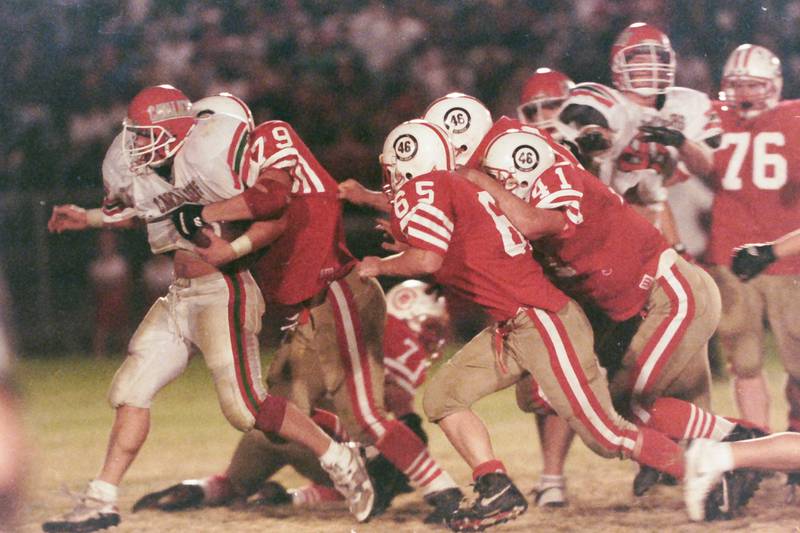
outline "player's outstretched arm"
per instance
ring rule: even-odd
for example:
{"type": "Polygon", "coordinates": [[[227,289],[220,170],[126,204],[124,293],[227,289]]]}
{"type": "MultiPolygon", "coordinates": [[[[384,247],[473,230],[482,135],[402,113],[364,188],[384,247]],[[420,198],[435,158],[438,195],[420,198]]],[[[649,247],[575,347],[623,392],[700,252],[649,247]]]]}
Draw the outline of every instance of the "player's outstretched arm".
{"type": "Polygon", "coordinates": [[[386,195],[379,191],[375,191],[368,189],[355,179],[348,179],[338,184],[338,195],[340,199],[345,200],[356,205],[367,206],[386,213],[390,212],[391,207],[386,195]]]}
{"type": "Polygon", "coordinates": [[[104,221],[103,213],[101,208],[85,209],[72,204],[62,204],[54,207],[48,222],[48,231],[52,233],[61,233],[65,231],[82,231],[91,228],[116,228],[121,229],[133,227],[136,223],[135,217],[126,218],[110,223],[104,221]]]}
{"type": "Polygon", "coordinates": [[[412,247],[402,252],[385,258],[370,256],[364,258],[357,266],[358,273],[361,277],[388,276],[409,277],[432,274],[440,269],[444,259],[439,253],[412,247]]]}
{"type": "Polygon", "coordinates": [[[291,178],[286,171],[274,169],[266,169],[261,172],[256,183],[248,190],[232,198],[204,206],[201,211],[201,219],[205,223],[241,220],[270,220],[281,217],[290,200],[291,178]]]}
{"type": "Polygon", "coordinates": [[[502,184],[487,174],[473,169],[460,169],[458,174],[490,193],[503,213],[522,234],[530,240],[534,240],[561,232],[566,224],[564,213],[559,210],[537,208],[506,190],[502,184]]]}

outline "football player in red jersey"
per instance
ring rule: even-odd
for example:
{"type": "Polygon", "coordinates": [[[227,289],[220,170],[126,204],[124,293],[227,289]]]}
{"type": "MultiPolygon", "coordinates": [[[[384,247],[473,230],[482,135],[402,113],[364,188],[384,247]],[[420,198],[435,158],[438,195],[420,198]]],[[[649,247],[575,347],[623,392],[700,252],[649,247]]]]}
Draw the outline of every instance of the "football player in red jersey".
{"type": "MultiPolygon", "coordinates": [[[[800,188],[797,176],[800,171],[800,156],[795,148],[800,142],[800,133],[791,119],[800,113],[800,100],[781,100],[782,77],[780,61],[773,53],[761,46],[746,44],[734,49],[724,66],[720,110],[724,132],[721,145],[715,154],[713,171],[710,178],[715,194],[713,208],[709,259],[713,266],[712,272],[720,288],[724,305],[718,335],[734,379],[734,394],[742,417],[764,426],[769,426],[769,398],[763,373],[765,320],[775,336],[778,352],[789,377],[786,387],[786,395],[789,402],[789,430],[800,431],[800,332],[794,316],[800,296],[800,257],[771,257],[764,274],[745,283],[746,275],[739,280],[731,269],[731,250],[746,243],[770,242],[800,226],[800,188]]],[[[760,249],[758,255],[766,255],[766,249],[760,249]]]]}
{"type": "Polygon", "coordinates": [[[384,403],[382,339],[385,317],[385,298],[377,280],[362,279],[354,270],[355,261],[346,246],[337,184],[290,125],[283,121],[273,120],[260,124],[253,133],[250,144],[252,156],[260,175],[256,185],[231,200],[205,206],[187,208],[185,220],[195,223],[191,231],[203,231],[211,238],[211,245],[199,252],[212,264],[223,264],[237,258],[240,246],[250,249],[250,243],[236,241],[229,243],[212,235],[204,226],[220,220],[274,219],[275,239],[255,267],[256,277],[267,301],[296,308],[296,323],[278,349],[278,357],[299,350],[326,370],[323,382],[293,389],[290,399],[308,411],[318,398],[330,394],[336,412],[348,434],[360,443],[372,444],[408,478],[413,486],[421,490],[427,502],[436,508],[427,520],[438,521],[457,505],[462,494],[452,479],[431,456],[424,442],[404,424],[386,416],[384,403]]]}
{"type": "MultiPolygon", "coordinates": [[[[201,479],[187,480],[163,490],[145,495],[136,502],[133,510],[154,509],[172,511],[195,506],[211,506],[231,504],[252,497],[256,502],[271,505],[313,506],[320,503],[342,501],[342,496],[336,491],[312,454],[300,446],[272,442],[255,431],[242,437],[225,472],[201,479]],[[287,464],[311,481],[309,485],[288,491],[279,484],[269,479],[287,464]]],[[[408,280],[393,287],[387,294],[387,319],[384,337],[385,387],[384,391],[386,408],[424,440],[428,441],[420,417],[414,412],[413,402],[417,389],[424,383],[427,367],[446,341],[449,322],[444,300],[431,285],[417,280],[408,280]]],[[[377,506],[387,507],[396,493],[409,490],[406,478],[381,456],[369,458],[367,467],[376,485],[377,506]]],[[[270,387],[273,394],[288,394],[294,382],[294,374],[306,381],[321,379],[318,366],[296,353],[289,357],[300,356],[287,362],[283,361],[270,371],[270,387]]],[[[311,417],[337,440],[349,440],[339,419],[331,412],[314,407],[311,417]]]]}
{"type": "MultiPolygon", "coordinates": [[[[536,244],[559,287],[590,310],[598,310],[611,319],[604,324],[594,321],[598,352],[611,375],[609,384],[617,409],[631,419],[662,431],[676,440],[712,436],[717,439],[746,437],[748,428],[707,412],[710,402],[710,376],[707,359],[707,343],[719,320],[720,298],[713,280],[700,268],[681,259],[657,231],[607,187],[571,161],[569,151],[530,130],[511,129],[497,134],[480,153],[484,173],[470,172],[463,174],[493,195],[513,223],[536,244]],[[561,212],[566,226],[558,232],[542,235],[539,227],[543,209],[561,212]],[[623,231],[627,238],[617,238],[623,231]]],[[[532,411],[542,405],[534,383],[532,389],[521,397],[532,411]]],[[[644,469],[633,486],[638,496],[653,481],[644,469]]]]}
{"type": "Polygon", "coordinates": [[[539,68],[526,80],[521,93],[517,110],[518,119],[525,124],[535,127],[546,132],[554,138],[560,137],[560,133],[557,129],[556,124],[560,108],[569,95],[570,90],[575,86],[574,82],[562,72],[546,68],[539,68]]]}
{"type": "MultiPolygon", "coordinates": [[[[528,505],[506,473],[502,462],[494,456],[486,427],[470,407],[477,399],[519,382],[527,373],[535,377],[555,411],[566,418],[589,447],[604,457],[631,457],[682,478],[683,460],[679,446],[657,431],[628,423],[613,410],[604,374],[594,356],[591,331],[580,307],[547,281],[540,266],[530,257],[530,244],[500,211],[491,195],[455,174],[455,155],[444,131],[430,122],[415,120],[400,125],[389,134],[381,156],[392,197],[392,232],[407,246],[402,252],[386,258],[364,257],[358,268],[362,276],[431,274],[437,282],[485,307],[496,322],[468,343],[431,378],[423,402],[427,417],[438,423],[454,446],[473,470],[478,497],[473,506],[461,509],[448,520],[453,530],[475,530],[517,517],[528,505]]],[[[560,232],[565,223],[559,212],[542,220],[542,231],[560,232]]]]}

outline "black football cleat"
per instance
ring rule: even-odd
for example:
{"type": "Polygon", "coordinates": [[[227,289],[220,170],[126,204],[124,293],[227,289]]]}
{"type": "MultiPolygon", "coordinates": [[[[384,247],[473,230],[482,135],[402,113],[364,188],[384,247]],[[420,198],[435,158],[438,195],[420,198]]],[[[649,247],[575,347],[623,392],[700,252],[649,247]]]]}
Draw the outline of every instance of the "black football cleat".
{"type": "Polygon", "coordinates": [[[482,531],[488,527],[506,522],[514,519],[527,510],[528,503],[524,496],[505,473],[495,472],[481,476],[475,481],[474,490],[477,494],[477,498],[472,505],[460,508],[453,513],[447,523],[448,527],[454,531],[482,531]]]}

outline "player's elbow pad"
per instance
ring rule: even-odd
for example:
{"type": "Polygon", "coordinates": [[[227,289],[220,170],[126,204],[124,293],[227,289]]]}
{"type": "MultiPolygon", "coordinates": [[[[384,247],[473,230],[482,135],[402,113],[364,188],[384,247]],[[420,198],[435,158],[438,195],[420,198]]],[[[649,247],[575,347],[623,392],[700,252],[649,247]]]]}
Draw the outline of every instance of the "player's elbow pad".
{"type": "Polygon", "coordinates": [[[255,220],[267,220],[280,218],[288,205],[290,200],[290,189],[288,185],[274,180],[263,180],[251,188],[245,191],[242,195],[255,220]]]}

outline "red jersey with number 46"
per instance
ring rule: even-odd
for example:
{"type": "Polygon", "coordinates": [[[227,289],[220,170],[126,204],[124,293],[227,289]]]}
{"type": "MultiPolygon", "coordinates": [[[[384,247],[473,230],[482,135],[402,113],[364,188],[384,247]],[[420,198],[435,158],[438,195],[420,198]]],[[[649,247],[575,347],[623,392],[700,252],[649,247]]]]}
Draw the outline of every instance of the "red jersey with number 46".
{"type": "Polygon", "coordinates": [[[546,279],[540,265],[533,260],[529,243],[501,212],[490,194],[452,172],[434,171],[409,181],[394,195],[392,221],[394,234],[413,247],[434,252],[444,257],[442,267],[433,275],[437,281],[485,308],[495,320],[504,320],[515,316],[521,307],[535,307],[550,311],[559,311],[569,299],[546,279]]]}
{"type": "MultiPolygon", "coordinates": [[[[718,103],[724,131],[719,149],[715,151],[713,180],[715,192],[712,214],[710,261],[715,264],[730,266],[733,248],[742,244],[771,241],[800,227],[800,129],[797,118],[800,114],[800,100],[785,101],[749,120],[744,120],[732,109],[718,103]]],[[[800,274],[800,256],[779,260],[767,269],[766,273],[776,275],[789,275],[800,274]]]]}
{"type": "Polygon", "coordinates": [[[337,195],[337,183],[322,166],[288,123],[276,120],[263,123],[253,131],[251,143],[251,156],[260,169],[277,169],[287,171],[292,178],[291,200],[287,210],[288,224],[285,231],[269,248],[268,253],[255,265],[256,278],[266,299],[287,305],[297,304],[313,296],[326,287],[330,282],[343,276],[353,267],[354,259],[346,246],[342,221],[341,205],[337,195]]]}

